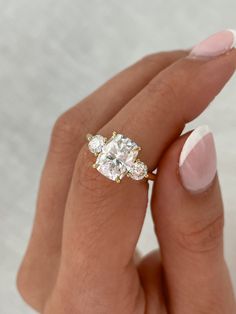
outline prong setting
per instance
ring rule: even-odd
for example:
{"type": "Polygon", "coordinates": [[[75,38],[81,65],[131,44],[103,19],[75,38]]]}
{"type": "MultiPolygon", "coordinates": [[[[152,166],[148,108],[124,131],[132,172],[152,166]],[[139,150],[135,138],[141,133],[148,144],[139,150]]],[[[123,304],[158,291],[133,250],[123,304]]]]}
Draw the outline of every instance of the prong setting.
{"type": "Polygon", "coordinates": [[[91,134],[87,134],[86,137],[86,138],[89,142],[93,137],[93,135],[91,134]]]}
{"type": "Polygon", "coordinates": [[[97,169],[100,173],[109,179],[115,181],[116,183],[120,183],[122,179],[126,176],[134,180],[141,180],[144,178],[148,178],[147,166],[141,161],[137,157],[140,150],[141,152],[141,147],[137,145],[134,141],[127,137],[114,131],[113,130],[111,138],[107,139],[107,138],[100,135],[95,135],[87,134],[88,145],[89,149],[94,155],[97,158],[95,163],[93,164],[93,168],[97,169]]]}
{"type": "Polygon", "coordinates": [[[121,181],[121,180],[118,176],[115,181],[117,181],[115,182],[119,184],[121,181]]]}

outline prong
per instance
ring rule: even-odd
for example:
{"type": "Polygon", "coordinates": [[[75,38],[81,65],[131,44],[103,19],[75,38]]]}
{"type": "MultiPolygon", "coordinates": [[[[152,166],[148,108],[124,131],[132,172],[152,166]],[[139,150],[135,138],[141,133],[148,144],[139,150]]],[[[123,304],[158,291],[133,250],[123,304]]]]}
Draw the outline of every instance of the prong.
{"type": "Polygon", "coordinates": [[[86,137],[89,142],[92,138],[94,136],[91,134],[87,134],[86,137]]]}
{"type": "Polygon", "coordinates": [[[113,139],[117,134],[117,132],[113,131],[112,135],[113,139]]]}
{"type": "Polygon", "coordinates": [[[136,159],[136,162],[140,162],[140,159],[136,159]]]}
{"type": "Polygon", "coordinates": [[[141,151],[143,149],[140,147],[138,147],[138,151],[141,151]]]}
{"type": "Polygon", "coordinates": [[[115,181],[117,181],[115,182],[119,184],[121,181],[121,180],[118,176],[115,181]]]}
{"type": "Polygon", "coordinates": [[[95,163],[91,166],[96,169],[97,167],[96,163],[95,163]]]}
{"type": "Polygon", "coordinates": [[[145,178],[147,178],[148,180],[149,176],[148,173],[147,175],[146,173],[145,178]]]}
{"type": "Polygon", "coordinates": [[[126,176],[129,177],[132,175],[129,173],[128,172],[126,176]]]}

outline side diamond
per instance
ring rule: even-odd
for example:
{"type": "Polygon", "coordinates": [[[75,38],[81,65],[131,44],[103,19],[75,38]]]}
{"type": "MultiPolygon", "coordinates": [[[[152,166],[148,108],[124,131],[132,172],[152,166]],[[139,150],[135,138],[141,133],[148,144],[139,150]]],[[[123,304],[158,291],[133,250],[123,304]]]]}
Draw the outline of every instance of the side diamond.
{"type": "Polygon", "coordinates": [[[93,137],[89,140],[88,147],[89,149],[92,153],[97,154],[101,152],[105,144],[106,140],[106,138],[100,135],[94,135],[96,136],[91,136],[93,137]]]}
{"type": "Polygon", "coordinates": [[[146,175],[147,177],[147,172],[148,170],[146,165],[142,162],[138,160],[139,161],[134,162],[130,169],[129,170],[128,176],[133,179],[136,180],[142,180],[146,175]]]}

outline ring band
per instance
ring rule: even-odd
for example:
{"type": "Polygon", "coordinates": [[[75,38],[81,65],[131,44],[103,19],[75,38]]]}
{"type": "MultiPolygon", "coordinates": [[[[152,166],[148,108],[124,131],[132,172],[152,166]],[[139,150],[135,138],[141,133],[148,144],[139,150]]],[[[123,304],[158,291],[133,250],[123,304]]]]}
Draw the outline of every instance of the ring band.
{"type": "Polygon", "coordinates": [[[155,180],[155,174],[148,172],[148,168],[146,164],[137,158],[138,154],[141,149],[134,141],[124,135],[113,132],[112,138],[108,139],[101,135],[93,135],[89,134],[87,135],[88,145],[89,150],[97,157],[96,161],[93,165],[100,173],[109,179],[120,183],[125,176],[129,177],[134,180],[143,180],[141,179],[155,180]]]}

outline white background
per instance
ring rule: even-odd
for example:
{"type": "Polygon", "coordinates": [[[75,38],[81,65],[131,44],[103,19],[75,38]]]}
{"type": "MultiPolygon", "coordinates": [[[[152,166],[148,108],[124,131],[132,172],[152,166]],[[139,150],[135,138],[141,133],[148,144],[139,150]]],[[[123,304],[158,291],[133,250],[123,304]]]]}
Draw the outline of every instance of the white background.
{"type": "MultiPolygon", "coordinates": [[[[15,287],[15,274],[29,237],[34,211],[38,182],[48,143],[51,128],[57,116],[86,95],[115,73],[144,55],[160,50],[190,47],[203,38],[216,31],[226,28],[236,28],[236,0],[225,1],[219,0],[204,1],[188,0],[181,1],[133,0],[122,1],[114,0],[105,1],[59,0],[0,0],[0,178],[0,314],[25,314],[32,313],[18,296],[15,287]]],[[[236,197],[236,151],[235,147],[236,137],[236,80],[232,79],[223,92],[215,100],[208,110],[189,127],[204,123],[209,124],[215,134],[218,153],[219,169],[226,209],[226,254],[236,286],[236,211],[235,207],[236,197]]],[[[143,252],[155,247],[156,243],[153,234],[151,221],[148,216],[140,243],[143,252]]]]}

